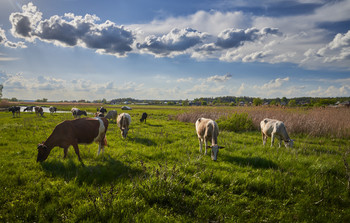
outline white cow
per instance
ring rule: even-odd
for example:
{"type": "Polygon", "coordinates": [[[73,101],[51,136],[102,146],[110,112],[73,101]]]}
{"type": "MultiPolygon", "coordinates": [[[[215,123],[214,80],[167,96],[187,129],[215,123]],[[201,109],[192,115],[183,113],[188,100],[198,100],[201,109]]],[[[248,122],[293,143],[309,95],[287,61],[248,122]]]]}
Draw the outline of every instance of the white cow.
{"type": "Polygon", "coordinates": [[[207,147],[211,148],[211,157],[214,162],[215,160],[216,162],[219,149],[225,147],[218,146],[217,142],[217,138],[219,134],[219,130],[218,126],[216,122],[210,119],[203,118],[199,118],[196,122],[195,124],[198,137],[200,145],[200,147],[199,151],[202,152],[202,148],[203,142],[204,140],[205,146],[205,154],[207,154],[207,147]],[[210,140],[211,140],[211,146],[208,146],[206,142],[210,140]]]}
{"type": "Polygon", "coordinates": [[[262,133],[263,145],[265,146],[267,138],[267,137],[271,137],[271,147],[272,147],[274,143],[274,139],[276,136],[279,140],[279,147],[281,147],[281,144],[282,140],[283,140],[286,147],[293,147],[293,144],[294,140],[290,139],[286,130],[285,126],[283,122],[278,120],[265,118],[265,119],[260,122],[261,132],[262,133]]]}
{"type": "Polygon", "coordinates": [[[127,113],[122,113],[118,116],[117,120],[117,124],[121,131],[121,134],[123,138],[125,138],[127,137],[128,129],[129,131],[129,126],[131,123],[131,116],[127,113]]]}

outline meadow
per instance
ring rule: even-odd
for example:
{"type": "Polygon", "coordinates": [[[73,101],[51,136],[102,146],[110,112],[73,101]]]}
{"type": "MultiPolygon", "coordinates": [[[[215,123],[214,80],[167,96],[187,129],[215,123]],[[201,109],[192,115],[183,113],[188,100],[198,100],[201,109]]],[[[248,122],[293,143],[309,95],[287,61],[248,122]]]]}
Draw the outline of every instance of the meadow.
{"type": "MultiPolygon", "coordinates": [[[[63,149],[57,147],[53,149],[47,160],[41,163],[36,162],[38,143],[45,141],[58,123],[74,117],[68,113],[45,114],[44,117],[38,117],[33,113],[21,113],[20,118],[13,118],[10,112],[0,112],[0,222],[350,222],[350,170],[348,166],[350,146],[350,109],[294,109],[266,108],[151,106],[132,106],[133,110],[127,111],[132,117],[132,124],[127,138],[123,140],[116,123],[109,123],[107,134],[108,145],[103,155],[97,156],[98,144],[79,145],[81,155],[84,165],[79,162],[73,148],[69,149],[68,157],[63,160],[63,149]],[[203,116],[213,118],[224,122],[238,122],[225,130],[221,131],[218,139],[219,145],[224,146],[218,155],[218,161],[212,161],[209,155],[200,154],[198,141],[193,123],[197,118],[203,116]],[[258,126],[259,121],[266,117],[283,119],[291,136],[295,141],[293,148],[263,146],[258,126]],[[142,112],[148,112],[147,123],[139,123],[142,112]],[[247,114],[241,116],[234,114],[247,114]],[[248,120],[250,124],[244,125],[248,120]]],[[[80,105],[89,112],[96,112],[96,106],[80,105]]],[[[58,109],[69,111],[72,106],[61,104],[58,109]]],[[[121,114],[120,106],[107,106],[107,110],[115,109],[121,114]]]]}

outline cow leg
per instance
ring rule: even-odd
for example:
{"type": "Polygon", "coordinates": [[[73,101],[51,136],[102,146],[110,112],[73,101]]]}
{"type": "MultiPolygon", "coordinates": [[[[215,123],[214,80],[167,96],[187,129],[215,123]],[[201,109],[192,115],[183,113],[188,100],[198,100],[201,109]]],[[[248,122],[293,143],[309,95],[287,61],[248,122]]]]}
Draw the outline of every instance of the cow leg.
{"type": "Polygon", "coordinates": [[[271,147],[273,147],[275,135],[274,133],[271,133],[271,147]]]}
{"type": "Polygon", "coordinates": [[[204,139],[205,145],[205,155],[207,155],[207,150],[208,146],[207,143],[207,139],[206,138],[204,139]]]}
{"type": "Polygon", "coordinates": [[[264,133],[262,131],[262,133],[263,146],[265,146],[267,137],[266,137],[264,133]]]}
{"type": "Polygon", "coordinates": [[[73,146],[75,150],[75,154],[76,153],[78,157],[80,162],[82,162],[82,160],[80,156],[78,145],[77,143],[74,143],[73,146]]]}
{"type": "Polygon", "coordinates": [[[99,144],[98,154],[96,155],[99,155],[102,148],[102,153],[104,153],[104,142],[102,141],[100,141],[99,144]]]}
{"type": "Polygon", "coordinates": [[[281,147],[282,139],[282,137],[278,136],[279,140],[279,149],[281,147]]]}
{"type": "Polygon", "coordinates": [[[201,139],[199,138],[198,138],[200,146],[199,151],[201,154],[202,152],[202,147],[203,143],[201,139]]]}

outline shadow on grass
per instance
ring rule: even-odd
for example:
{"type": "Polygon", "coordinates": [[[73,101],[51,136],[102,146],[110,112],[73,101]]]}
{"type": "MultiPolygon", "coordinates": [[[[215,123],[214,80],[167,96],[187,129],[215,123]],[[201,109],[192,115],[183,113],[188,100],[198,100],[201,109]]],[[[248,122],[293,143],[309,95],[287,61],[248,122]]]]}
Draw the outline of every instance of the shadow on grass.
{"type": "Polygon", "coordinates": [[[138,175],[142,170],[132,168],[123,164],[123,163],[108,156],[103,158],[102,157],[103,161],[97,164],[89,165],[85,164],[77,163],[72,160],[62,161],[64,160],[58,160],[46,161],[40,164],[44,171],[48,173],[53,177],[59,177],[63,178],[67,181],[75,180],[76,182],[80,184],[84,183],[89,184],[98,184],[100,185],[110,183],[114,181],[132,177],[133,176],[138,175]]]}
{"type": "Polygon", "coordinates": [[[224,158],[223,156],[223,161],[226,161],[231,163],[235,163],[241,166],[250,166],[254,168],[265,169],[278,169],[278,165],[271,161],[263,158],[257,157],[249,157],[225,156],[224,158]]]}
{"type": "Polygon", "coordinates": [[[159,125],[155,124],[154,126],[154,124],[150,124],[146,123],[146,125],[153,127],[163,127],[163,125],[159,125]]]}
{"type": "Polygon", "coordinates": [[[147,138],[137,137],[131,138],[130,136],[130,140],[136,143],[145,145],[146,146],[155,146],[158,144],[153,140],[151,140],[147,138]]]}

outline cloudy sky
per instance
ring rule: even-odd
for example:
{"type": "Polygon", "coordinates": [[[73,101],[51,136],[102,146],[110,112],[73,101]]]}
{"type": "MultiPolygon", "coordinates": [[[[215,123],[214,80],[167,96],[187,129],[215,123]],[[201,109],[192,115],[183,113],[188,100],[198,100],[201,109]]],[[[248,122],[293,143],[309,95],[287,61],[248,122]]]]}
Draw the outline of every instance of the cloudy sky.
{"type": "Polygon", "coordinates": [[[305,96],[320,97],[350,96],[350,0],[179,0],[175,1],[153,0],[64,0],[60,1],[46,0],[31,1],[19,0],[0,0],[0,82],[3,86],[3,97],[23,99],[76,100],[84,99],[88,100],[130,97],[138,99],[192,99],[202,97],[233,96],[245,96],[266,98],[285,97],[289,98],[305,96]]]}

